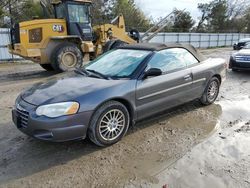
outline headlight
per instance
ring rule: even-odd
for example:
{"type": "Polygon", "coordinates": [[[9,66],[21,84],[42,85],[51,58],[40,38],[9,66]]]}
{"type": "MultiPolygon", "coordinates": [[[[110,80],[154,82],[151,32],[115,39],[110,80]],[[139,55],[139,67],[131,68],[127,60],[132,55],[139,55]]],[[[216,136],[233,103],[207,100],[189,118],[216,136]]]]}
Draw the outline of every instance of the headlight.
{"type": "Polygon", "coordinates": [[[37,29],[33,29],[29,30],[29,43],[38,43],[42,41],[42,36],[43,38],[42,33],[42,28],[35,28],[37,29]]]}
{"type": "Polygon", "coordinates": [[[77,113],[79,108],[79,104],[76,102],[64,102],[62,103],[58,103],[46,105],[41,106],[36,109],[36,113],[38,116],[42,116],[43,115],[51,118],[60,117],[60,116],[76,114],[77,113]]]}

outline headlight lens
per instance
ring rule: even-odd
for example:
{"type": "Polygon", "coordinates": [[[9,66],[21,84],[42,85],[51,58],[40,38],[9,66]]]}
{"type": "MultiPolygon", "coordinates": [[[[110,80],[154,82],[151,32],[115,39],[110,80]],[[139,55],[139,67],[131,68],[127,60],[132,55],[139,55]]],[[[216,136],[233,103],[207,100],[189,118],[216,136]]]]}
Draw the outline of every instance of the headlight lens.
{"type": "Polygon", "coordinates": [[[36,109],[36,113],[38,116],[42,116],[43,115],[52,118],[58,117],[66,115],[72,115],[77,113],[79,109],[79,103],[75,102],[64,102],[62,103],[58,103],[46,105],[41,106],[36,109]]]}

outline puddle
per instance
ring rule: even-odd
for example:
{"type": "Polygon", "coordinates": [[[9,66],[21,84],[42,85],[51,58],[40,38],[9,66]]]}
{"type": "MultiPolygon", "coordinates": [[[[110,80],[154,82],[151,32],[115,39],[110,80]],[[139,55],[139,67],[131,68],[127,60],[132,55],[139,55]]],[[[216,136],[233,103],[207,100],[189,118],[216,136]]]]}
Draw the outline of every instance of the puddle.
{"type": "Polygon", "coordinates": [[[250,155],[250,149],[249,145],[250,141],[250,101],[248,96],[237,96],[237,100],[223,100],[219,102],[223,112],[218,123],[218,128],[214,134],[203,142],[195,147],[176,163],[166,169],[155,176],[158,180],[158,184],[151,184],[150,187],[161,187],[165,184],[168,188],[185,187],[194,187],[205,188],[209,187],[224,188],[249,187],[250,173],[249,167],[250,167],[249,159],[250,155]]]}

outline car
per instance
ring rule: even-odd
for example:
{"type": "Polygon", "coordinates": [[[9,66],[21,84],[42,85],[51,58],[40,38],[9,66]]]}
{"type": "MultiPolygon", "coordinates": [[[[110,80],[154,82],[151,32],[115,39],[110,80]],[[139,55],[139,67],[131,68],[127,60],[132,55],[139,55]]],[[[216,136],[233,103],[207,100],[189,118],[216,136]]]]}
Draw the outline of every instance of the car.
{"type": "Polygon", "coordinates": [[[246,44],[246,43],[250,42],[250,38],[242,38],[244,39],[240,39],[239,42],[238,42],[233,45],[233,49],[235,50],[239,50],[243,48],[246,44]]]}
{"type": "Polygon", "coordinates": [[[38,139],[49,141],[60,142],[78,139],[84,139],[88,136],[92,142],[99,146],[109,146],[119,141],[126,133],[130,126],[141,120],[174,107],[196,99],[200,100],[202,104],[207,105],[212,104],[216,99],[218,95],[221,83],[225,80],[226,72],[225,70],[226,64],[224,59],[206,59],[193,47],[189,45],[173,44],[159,44],[155,43],[143,44],[124,45],[108,52],[81,68],[70,72],[60,74],[43,82],[37,84],[21,93],[17,98],[12,113],[13,120],[18,129],[24,133],[38,139]]]}
{"type": "Polygon", "coordinates": [[[229,69],[232,69],[232,71],[245,70],[250,70],[250,43],[247,43],[241,50],[237,52],[232,54],[230,58],[229,65],[229,69]]]}

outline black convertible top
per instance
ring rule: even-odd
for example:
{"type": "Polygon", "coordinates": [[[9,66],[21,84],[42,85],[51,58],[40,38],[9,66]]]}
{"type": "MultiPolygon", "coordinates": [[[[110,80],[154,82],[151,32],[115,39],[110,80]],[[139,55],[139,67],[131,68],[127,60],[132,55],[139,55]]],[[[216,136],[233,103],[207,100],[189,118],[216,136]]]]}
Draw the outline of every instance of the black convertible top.
{"type": "Polygon", "coordinates": [[[155,51],[159,51],[170,48],[183,48],[187,50],[191,53],[200,61],[204,61],[206,58],[198,51],[191,45],[187,44],[171,43],[138,43],[136,44],[130,44],[118,47],[118,49],[129,49],[142,50],[155,51]]]}

